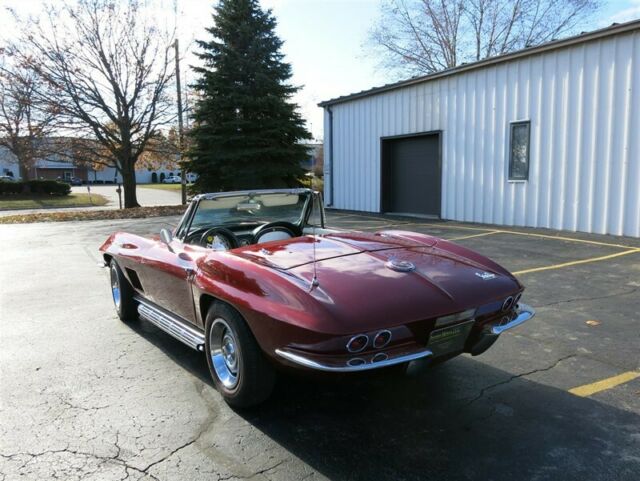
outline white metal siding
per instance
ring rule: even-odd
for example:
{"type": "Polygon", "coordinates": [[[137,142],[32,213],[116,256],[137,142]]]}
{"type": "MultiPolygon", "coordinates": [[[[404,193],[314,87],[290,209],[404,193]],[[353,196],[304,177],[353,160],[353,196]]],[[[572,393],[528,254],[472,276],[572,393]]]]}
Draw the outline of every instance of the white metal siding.
{"type": "Polygon", "coordinates": [[[442,130],[442,218],[453,220],[559,229],[640,237],[640,32],[634,31],[521,58],[333,105],[333,159],[329,158],[333,175],[326,183],[333,186],[333,206],[342,209],[375,212],[380,211],[380,139],[384,137],[442,130]],[[529,181],[508,183],[509,123],[517,120],[531,120],[531,132],[529,181]]]}

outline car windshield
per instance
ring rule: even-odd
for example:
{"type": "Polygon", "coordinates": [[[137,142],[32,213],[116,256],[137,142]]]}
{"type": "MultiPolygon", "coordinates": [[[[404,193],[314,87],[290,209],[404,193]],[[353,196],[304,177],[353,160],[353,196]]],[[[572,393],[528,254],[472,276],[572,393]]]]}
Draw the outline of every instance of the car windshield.
{"type": "Polygon", "coordinates": [[[258,224],[280,221],[285,221],[295,224],[299,224],[310,196],[308,192],[297,193],[277,192],[278,193],[248,194],[243,194],[235,196],[225,196],[209,199],[202,199],[199,203],[189,230],[191,232],[205,227],[248,223],[253,224],[258,224]]]}

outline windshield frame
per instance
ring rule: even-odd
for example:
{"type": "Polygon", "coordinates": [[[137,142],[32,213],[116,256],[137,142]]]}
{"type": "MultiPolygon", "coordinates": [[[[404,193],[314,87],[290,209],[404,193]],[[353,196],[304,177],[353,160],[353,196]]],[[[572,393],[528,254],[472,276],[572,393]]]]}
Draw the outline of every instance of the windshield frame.
{"type": "Polygon", "coordinates": [[[201,201],[227,197],[254,195],[283,194],[287,194],[300,195],[307,194],[308,197],[304,204],[299,222],[301,230],[307,224],[313,205],[316,200],[321,209],[321,219],[322,227],[324,227],[325,213],[321,193],[307,188],[298,188],[296,189],[279,189],[253,190],[213,193],[200,194],[194,197],[174,232],[177,238],[184,241],[191,229],[191,225],[198,209],[201,201]]]}

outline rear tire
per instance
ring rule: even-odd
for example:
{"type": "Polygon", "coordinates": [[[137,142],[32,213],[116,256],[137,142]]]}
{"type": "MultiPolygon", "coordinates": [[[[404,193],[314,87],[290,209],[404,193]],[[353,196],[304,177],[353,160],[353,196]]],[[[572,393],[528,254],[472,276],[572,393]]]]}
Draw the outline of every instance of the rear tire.
{"type": "Polygon", "coordinates": [[[117,314],[121,321],[126,322],[132,322],[138,319],[137,303],[134,300],[134,290],[126,278],[115,260],[113,258],[110,262],[110,275],[112,295],[117,314]]]}
{"type": "Polygon", "coordinates": [[[235,407],[244,408],[254,406],[264,401],[271,395],[275,382],[275,370],[268,362],[242,316],[229,305],[217,302],[210,307],[207,314],[205,329],[205,352],[210,373],[217,389],[228,404],[235,407]]]}

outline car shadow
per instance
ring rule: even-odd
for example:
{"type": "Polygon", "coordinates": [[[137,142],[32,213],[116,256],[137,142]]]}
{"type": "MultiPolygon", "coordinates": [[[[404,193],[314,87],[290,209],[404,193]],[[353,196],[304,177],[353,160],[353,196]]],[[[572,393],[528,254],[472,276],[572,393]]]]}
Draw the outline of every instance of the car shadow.
{"type": "MultiPolygon", "coordinates": [[[[319,473],[333,480],[421,480],[429,479],[466,480],[636,480],[640,469],[640,416],[591,399],[577,397],[565,391],[518,377],[464,355],[432,369],[399,377],[395,371],[337,377],[305,376],[284,373],[279,379],[272,397],[257,408],[235,412],[319,473]]],[[[184,346],[147,322],[130,325],[133,330],[165,352],[177,364],[213,388],[203,355],[184,346]]]]}

